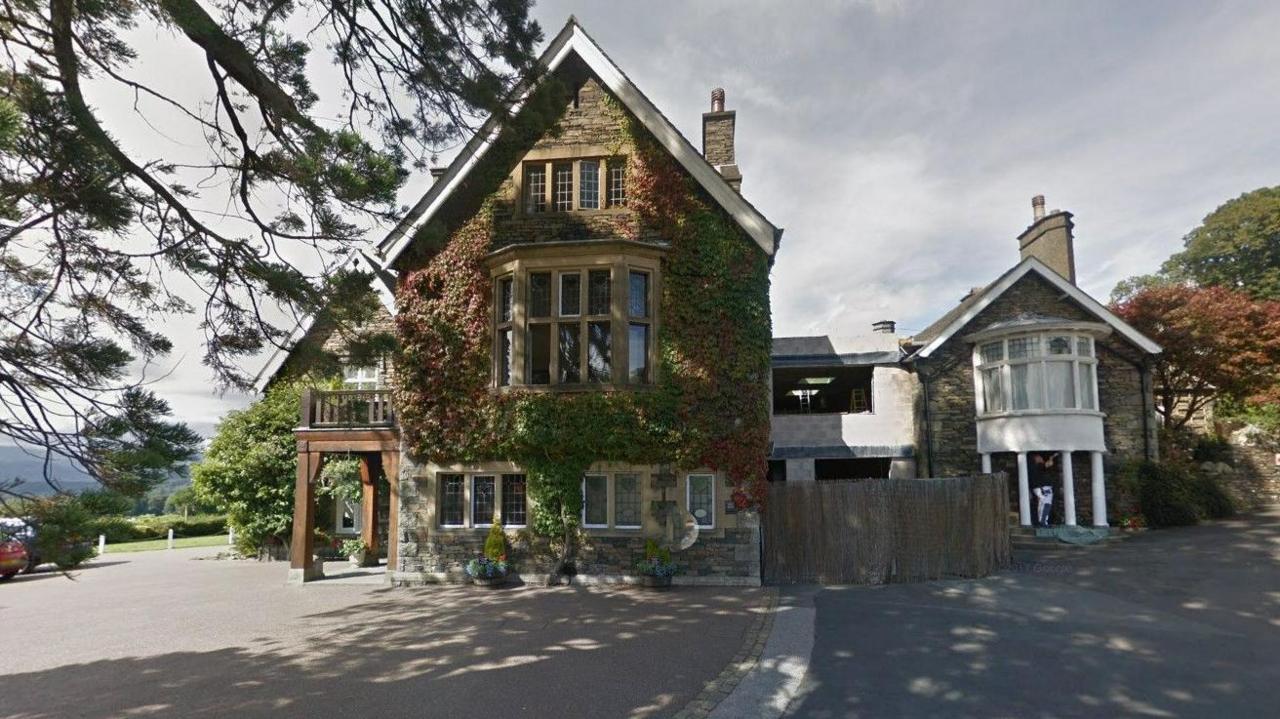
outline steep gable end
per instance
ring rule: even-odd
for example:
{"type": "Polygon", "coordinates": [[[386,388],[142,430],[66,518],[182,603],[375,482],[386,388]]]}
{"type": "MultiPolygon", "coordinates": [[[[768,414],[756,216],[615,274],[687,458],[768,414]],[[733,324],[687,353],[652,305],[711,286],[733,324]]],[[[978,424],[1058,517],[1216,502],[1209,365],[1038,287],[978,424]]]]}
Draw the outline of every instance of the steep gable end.
{"type": "MultiPolygon", "coordinates": [[[[533,81],[516,88],[514,110],[517,114],[530,99],[543,79],[568,63],[581,61],[608,92],[630,113],[700,186],[769,257],[775,254],[782,230],[771,223],[721,176],[584,31],[574,18],[570,19],[538,61],[539,74],[533,81]]],[[[490,119],[467,144],[443,174],[401,222],[376,248],[384,267],[391,267],[412,244],[419,229],[432,220],[454,194],[466,185],[468,177],[499,140],[504,128],[498,117],[490,119]]]]}
{"type": "Polygon", "coordinates": [[[918,341],[922,346],[910,358],[927,358],[964,329],[976,330],[982,328],[973,325],[983,312],[1016,287],[1031,279],[1045,284],[1047,288],[1060,295],[1083,315],[1109,325],[1117,334],[1144,352],[1154,354],[1162,352],[1162,348],[1113,313],[1102,304],[1033,257],[1029,257],[1011,269],[990,285],[975,292],[964,300],[960,307],[954,309],[920,335],[918,341]]]}

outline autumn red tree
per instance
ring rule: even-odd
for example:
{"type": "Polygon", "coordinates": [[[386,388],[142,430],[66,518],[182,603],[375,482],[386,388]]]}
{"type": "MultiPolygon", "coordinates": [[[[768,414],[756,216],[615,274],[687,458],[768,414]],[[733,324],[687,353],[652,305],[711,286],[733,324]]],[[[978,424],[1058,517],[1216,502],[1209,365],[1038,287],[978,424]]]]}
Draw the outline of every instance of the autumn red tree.
{"type": "Polygon", "coordinates": [[[1280,401],[1280,302],[1254,299],[1244,292],[1216,286],[1201,287],[1177,283],[1149,283],[1135,287],[1111,306],[1120,317],[1163,347],[1154,367],[1156,406],[1169,428],[1182,428],[1195,412],[1211,401],[1227,398],[1252,405],[1280,401]]]}

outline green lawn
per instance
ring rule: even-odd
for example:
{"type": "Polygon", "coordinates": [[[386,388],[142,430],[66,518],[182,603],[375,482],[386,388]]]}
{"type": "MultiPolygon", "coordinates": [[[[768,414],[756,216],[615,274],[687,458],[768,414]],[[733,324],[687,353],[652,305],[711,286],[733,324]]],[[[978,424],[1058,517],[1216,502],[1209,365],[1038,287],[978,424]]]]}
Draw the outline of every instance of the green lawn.
{"type": "MultiPolygon", "coordinates": [[[[108,543],[106,547],[106,554],[128,552],[163,550],[167,548],[168,539],[156,539],[114,544],[108,543]]],[[[211,547],[227,544],[227,534],[223,534],[197,537],[174,538],[174,548],[211,547]]]]}

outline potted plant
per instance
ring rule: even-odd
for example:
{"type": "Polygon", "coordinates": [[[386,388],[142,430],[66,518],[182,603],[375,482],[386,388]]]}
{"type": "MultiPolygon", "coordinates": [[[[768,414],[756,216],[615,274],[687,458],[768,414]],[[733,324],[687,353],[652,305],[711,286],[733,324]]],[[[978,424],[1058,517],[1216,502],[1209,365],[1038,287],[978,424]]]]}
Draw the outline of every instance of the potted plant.
{"type": "Polygon", "coordinates": [[[641,585],[646,587],[659,588],[671,587],[672,577],[677,573],[678,567],[671,559],[670,550],[664,547],[660,547],[652,540],[646,540],[645,558],[635,563],[635,570],[639,576],[641,585]]]}
{"type": "Polygon", "coordinates": [[[487,587],[497,587],[506,583],[508,572],[508,565],[506,551],[506,539],[501,525],[495,518],[491,525],[484,547],[484,555],[478,558],[470,560],[465,567],[466,572],[474,584],[487,587]]]}
{"type": "Polygon", "coordinates": [[[369,548],[361,539],[349,539],[342,542],[341,550],[348,558],[353,567],[360,567],[364,566],[368,554],[369,548]]]}

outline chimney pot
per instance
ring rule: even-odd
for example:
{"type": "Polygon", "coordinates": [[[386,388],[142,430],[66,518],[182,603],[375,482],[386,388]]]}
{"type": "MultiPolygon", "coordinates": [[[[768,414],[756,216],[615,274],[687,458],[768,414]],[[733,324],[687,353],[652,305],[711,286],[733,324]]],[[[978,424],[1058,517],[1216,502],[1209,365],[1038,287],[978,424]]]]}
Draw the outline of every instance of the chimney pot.
{"type": "Polygon", "coordinates": [[[712,90],[711,97],[711,112],[723,112],[725,107],[725,90],[722,88],[716,88],[712,90]]]}
{"type": "Polygon", "coordinates": [[[872,323],[873,332],[879,333],[892,334],[896,331],[896,322],[891,320],[883,320],[872,323]]]}
{"type": "Polygon", "coordinates": [[[1032,198],[1033,217],[1033,221],[1037,221],[1041,219],[1045,216],[1045,199],[1044,195],[1037,195],[1032,198]]]}

